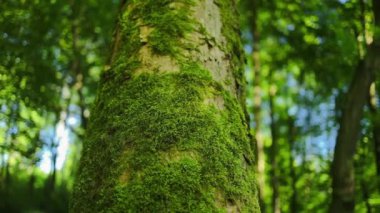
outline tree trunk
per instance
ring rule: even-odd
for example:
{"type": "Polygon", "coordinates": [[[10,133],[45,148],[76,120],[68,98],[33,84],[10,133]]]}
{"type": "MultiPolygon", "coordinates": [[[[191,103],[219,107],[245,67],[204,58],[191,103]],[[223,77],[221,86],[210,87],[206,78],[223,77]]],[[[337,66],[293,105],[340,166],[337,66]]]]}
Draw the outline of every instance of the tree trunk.
{"type": "Polygon", "coordinates": [[[297,131],[296,133],[295,119],[290,115],[288,115],[288,130],[289,150],[289,164],[291,183],[291,189],[290,208],[290,212],[292,213],[296,213],[298,212],[297,191],[296,182],[297,184],[297,178],[296,169],[294,163],[295,162],[293,154],[294,146],[296,139],[297,131]]]}
{"type": "MultiPolygon", "coordinates": [[[[379,69],[380,65],[380,41],[377,29],[375,31],[374,41],[369,45],[366,56],[363,61],[360,62],[357,68],[346,97],[339,128],[332,166],[332,180],[333,195],[332,202],[330,206],[330,213],[339,212],[343,213],[348,212],[354,212],[355,202],[354,170],[353,159],[356,147],[356,143],[359,137],[360,129],[360,123],[363,113],[363,108],[368,98],[370,85],[374,78],[375,71],[379,69]]],[[[380,2],[376,0],[373,0],[373,10],[375,18],[375,25],[378,29],[380,25],[380,2]]]]}
{"type": "Polygon", "coordinates": [[[272,209],[273,213],[279,213],[281,212],[279,188],[279,182],[277,173],[278,167],[277,161],[278,147],[278,136],[277,132],[278,128],[277,126],[277,122],[275,118],[275,111],[274,100],[276,93],[276,88],[274,82],[273,83],[272,71],[270,71],[269,76],[271,85],[269,89],[269,96],[270,124],[270,128],[272,140],[272,143],[270,149],[270,153],[271,173],[272,195],[272,209]]]}
{"type": "Polygon", "coordinates": [[[259,193],[259,202],[262,212],[265,212],[265,200],[264,202],[265,193],[264,189],[265,185],[264,173],[265,173],[264,143],[261,127],[261,116],[262,112],[261,107],[262,99],[261,97],[262,93],[260,84],[261,80],[260,66],[259,47],[259,34],[257,26],[258,16],[259,0],[251,0],[249,5],[251,9],[253,14],[252,19],[251,31],[253,38],[253,49],[252,53],[253,67],[253,114],[255,126],[254,129],[256,144],[257,144],[256,151],[257,180],[258,187],[259,193]]]}
{"type": "Polygon", "coordinates": [[[342,116],[340,122],[340,127],[338,133],[334,154],[334,158],[332,164],[332,176],[333,182],[332,186],[333,190],[333,198],[330,207],[330,212],[342,212],[342,213],[354,211],[355,200],[354,185],[354,170],[353,159],[356,147],[356,143],[359,137],[360,127],[360,122],[362,118],[363,111],[363,107],[367,99],[369,86],[372,80],[373,71],[369,65],[372,63],[367,59],[361,62],[358,66],[354,77],[346,97],[346,101],[342,110],[342,116]]]}
{"type": "Polygon", "coordinates": [[[181,0],[134,0],[124,4],[118,29],[116,33],[110,68],[103,73],[98,96],[88,127],[71,207],[71,212],[214,212],[218,211],[239,212],[259,212],[257,193],[254,177],[254,156],[247,123],[244,102],[243,56],[241,47],[235,1],[231,0],[205,0],[201,1],[181,0]]]}
{"type": "Polygon", "coordinates": [[[87,126],[87,117],[85,112],[86,108],[84,90],[85,77],[86,77],[85,71],[83,68],[80,49],[81,47],[77,44],[80,40],[79,30],[78,26],[79,20],[78,15],[80,18],[81,12],[80,4],[73,0],[70,2],[71,12],[72,10],[71,19],[71,27],[72,43],[71,45],[73,58],[71,64],[71,71],[75,79],[72,86],[77,93],[79,99],[77,104],[80,109],[80,116],[81,124],[80,122],[81,127],[85,130],[87,126]]]}
{"type": "MultiPolygon", "coordinates": [[[[369,104],[372,120],[372,127],[374,148],[376,164],[377,172],[378,177],[380,177],[380,117],[378,111],[376,91],[375,85],[375,81],[373,82],[372,82],[369,95],[370,95],[369,104]]],[[[380,184],[379,180],[377,180],[378,182],[378,186],[380,184]]]]}
{"type": "Polygon", "coordinates": [[[367,187],[362,179],[361,184],[361,185],[363,200],[365,204],[366,208],[366,212],[368,213],[372,213],[371,206],[371,205],[369,201],[370,197],[367,187]]]}

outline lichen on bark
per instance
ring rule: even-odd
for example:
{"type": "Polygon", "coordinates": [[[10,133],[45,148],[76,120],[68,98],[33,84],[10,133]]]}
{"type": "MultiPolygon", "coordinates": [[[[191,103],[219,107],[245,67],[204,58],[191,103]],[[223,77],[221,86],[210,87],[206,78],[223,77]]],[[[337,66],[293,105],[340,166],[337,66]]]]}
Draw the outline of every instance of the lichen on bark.
{"type": "Polygon", "coordinates": [[[71,208],[71,212],[259,212],[255,182],[252,145],[249,136],[244,109],[240,101],[244,97],[239,91],[244,82],[240,75],[242,62],[241,56],[228,51],[241,47],[238,33],[227,24],[224,15],[237,20],[236,14],[229,14],[225,7],[234,5],[234,1],[192,0],[135,0],[128,3],[124,8],[121,20],[120,41],[111,67],[103,73],[99,91],[84,145],[77,182],[75,188],[71,208]],[[200,20],[201,17],[208,17],[218,30],[200,20]],[[205,5],[202,14],[196,10],[205,5]],[[226,32],[237,34],[233,36],[226,36],[226,32]]]}

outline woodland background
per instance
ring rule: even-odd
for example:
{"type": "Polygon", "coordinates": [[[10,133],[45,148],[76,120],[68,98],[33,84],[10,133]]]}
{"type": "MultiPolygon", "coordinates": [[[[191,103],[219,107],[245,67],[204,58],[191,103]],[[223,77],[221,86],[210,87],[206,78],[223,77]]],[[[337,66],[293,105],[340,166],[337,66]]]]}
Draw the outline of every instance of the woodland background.
{"type": "MultiPolygon", "coordinates": [[[[247,104],[251,119],[250,124],[257,143],[257,180],[261,193],[261,205],[264,212],[274,212],[275,202],[279,202],[279,211],[284,212],[326,212],[331,200],[331,166],[340,118],[349,86],[354,78],[357,65],[366,54],[367,48],[376,33],[371,1],[365,0],[240,0],[241,30],[246,56],[247,104]]],[[[120,3],[116,0],[109,1],[87,0],[78,1],[48,0],[0,0],[0,212],[68,212],[68,202],[80,156],[81,145],[102,69],[106,67],[120,3]]],[[[380,165],[376,164],[375,135],[380,122],[378,93],[379,75],[373,83],[360,125],[360,135],[354,159],[355,179],[356,212],[380,212],[380,165]]]]}

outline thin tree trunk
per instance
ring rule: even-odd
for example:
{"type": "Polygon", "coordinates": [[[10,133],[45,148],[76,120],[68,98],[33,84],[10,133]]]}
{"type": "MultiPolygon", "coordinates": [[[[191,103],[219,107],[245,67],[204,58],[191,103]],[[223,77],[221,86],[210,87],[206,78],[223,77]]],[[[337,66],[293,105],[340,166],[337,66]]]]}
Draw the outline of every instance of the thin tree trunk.
{"type": "Polygon", "coordinates": [[[372,119],[372,129],[373,135],[374,149],[376,162],[377,174],[379,178],[380,176],[380,117],[378,114],[377,98],[376,93],[375,82],[372,82],[370,90],[370,94],[369,105],[370,110],[372,119]]]}
{"type": "Polygon", "coordinates": [[[259,45],[259,33],[257,28],[259,4],[258,0],[252,0],[250,5],[253,13],[252,22],[251,32],[253,37],[253,51],[252,53],[253,65],[253,112],[255,127],[255,138],[257,146],[256,149],[257,175],[257,179],[259,194],[259,201],[262,212],[265,212],[265,199],[264,201],[265,193],[264,189],[265,187],[265,181],[264,177],[265,171],[264,145],[263,136],[261,132],[261,107],[262,99],[261,97],[262,93],[260,84],[261,80],[260,68],[259,45]]]}
{"type": "Polygon", "coordinates": [[[279,188],[279,182],[277,173],[278,167],[277,161],[278,147],[278,140],[277,129],[278,129],[276,124],[277,122],[275,118],[275,111],[274,100],[276,92],[276,89],[272,81],[273,79],[272,75],[272,71],[271,70],[269,76],[271,84],[271,85],[268,92],[269,92],[269,99],[270,121],[270,128],[272,140],[272,143],[270,149],[270,153],[271,173],[272,195],[272,211],[275,213],[280,213],[281,211],[280,201],[279,188]]]}
{"type": "MultiPolygon", "coordinates": [[[[1,148],[0,157],[1,157],[0,166],[1,164],[0,171],[0,184],[3,180],[5,171],[4,173],[4,171],[5,165],[4,167],[5,163],[5,147],[3,144],[0,148],[1,148]]],[[[0,188],[1,190],[1,185],[0,188]]]]}
{"type": "Polygon", "coordinates": [[[291,186],[292,192],[291,190],[290,208],[290,212],[293,213],[299,212],[298,211],[297,194],[297,190],[296,186],[297,180],[296,170],[295,170],[293,153],[295,140],[296,140],[296,131],[294,118],[292,116],[288,115],[288,129],[289,149],[289,160],[290,168],[291,186]]]}
{"type": "Polygon", "coordinates": [[[78,16],[80,16],[81,12],[79,5],[76,1],[72,1],[71,4],[72,15],[71,20],[72,47],[73,57],[71,66],[71,70],[73,73],[75,81],[73,87],[77,94],[79,99],[78,101],[78,105],[80,109],[81,127],[86,130],[87,124],[87,117],[85,113],[86,108],[85,99],[83,92],[84,85],[86,76],[84,71],[82,67],[82,63],[80,51],[80,47],[78,47],[78,42],[80,38],[78,31],[78,16]]]}
{"type": "Polygon", "coordinates": [[[58,143],[55,142],[57,135],[56,137],[56,132],[55,132],[52,139],[51,140],[49,146],[49,151],[51,155],[50,160],[51,169],[48,177],[46,180],[44,188],[44,192],[47,200],[51,200],[52,199],[52,195],[55,189],[56,175],[56,167],[57,151],[58,143]]]}
{"type": "Polygon", "coordinates": [[[102,211],[119,212],[213,212],[217,211],[240,212],[260,212],[254,178],[254,156],[244,108],[241,104],[244,99],[243,57],[239,34],[235,0],[174,1],[136,0],[127,2],[123,8],[119,27],[116,33],[110,68],[103,73],[99,91],[87,132],[71,207],[71,212],[98,212],[102,211]]]}
{"type": "Polygon", "coordinates": [[[32,166],[32,171],[29,177],[28,186],[28,193],[32,196],[34,196],[35,190],[35,186],[36,178],[35,173],[34,169],[35,171],[35,166],[32,166]]]}
{"type": "MultiPolygon", "coordinates": [[[[360,124],[363,114],[363,108],[368,98],[370,85],[374,78],[375,69],[379,69],[380,61],[379,57],[380,49],[378,37],[375,37],[373,43],[369,46],[364,60],[359,63],[349,89],[346,95],[346,98],[340,121],[340,128],[339,128],[332,166],[332,180],[333,195],[330,210],[331,213],[338,212],[354,212],[355,202],[354,170],[353,159],[356,147],[356,143],[359,137],[360,129],[360,124]]],[[[375,21],[377,27],[380,23],[379,16],[380,5],[379,1],[373,0],[373,10],[375,14],[375,21]]]]}
{"type": "MultiPolygon", "coordinates": [[[[357,169],[356,173],[359,174],[364,174],[367,169],[366,167],[362,167],[362,165],[365,165],[368,161],[367,157],[369,154],[369,147],[365,144],[360,145],[362,146],[361,149],[358,150],[359,159],[357,160],[355,160],[355,166],[357,169]]],[[[366,210],[367,213],[371,213],[372,211],[372,209],[370,201],[370,193],[368,187],[368,182],[364,176],[360,177],[359,175],[359,180],[356,182],[359,182],[362,196],[364,204],[365,204],[366,210]]]]}
{"type": "Polygon", "coordinates": [[[363,195],[364,202],[366,207],[367,213],[372,213],[371,206],[371,204],[369,202],[369,197],[370,199],[367,187],[364,182],[365,181],[361,181],[361,187],[363,195]]]}
{"type": "Polygon", "coordinates": [[[5,171],[5,181],[4,186],[5,184],[6,191],[8,191],[8,189],[10,186],[11,180],[10,165],[10,160],[12,156],[11,154],[11,150],[8,154],[8,159],[6,160],[5,171]]]}
{"type": "Polygon", "coordinates": [[[59,141],[58,143],[54,145],[53,150],[51,152],[52,156],[51,159],[52,167],[52,171],[50,175],[50,181],[49,193],[52,194],[55,189],[56,181],[57,167],[56,162],[57,164],[58,151],[57,149],[59,145],[59,141]]]}
{"type": "Polygon", "coordinates": [[[355,204],[354,181],[354,170],[353,159],[356,147],[356,143],[359,137],[360,127],[360,122],[362,118],[363,111],[363,107],[367,99],[369,86],[371,82],[373,72],[370,66],[370,62],[367,58],[366,61],[359,64],[348,92],[347,91],[346,99],[342,113],[334,154],[334,157],[332,165],[333,191],[333,198],[330,207],[330,212],[353,212],[355,204]]]}

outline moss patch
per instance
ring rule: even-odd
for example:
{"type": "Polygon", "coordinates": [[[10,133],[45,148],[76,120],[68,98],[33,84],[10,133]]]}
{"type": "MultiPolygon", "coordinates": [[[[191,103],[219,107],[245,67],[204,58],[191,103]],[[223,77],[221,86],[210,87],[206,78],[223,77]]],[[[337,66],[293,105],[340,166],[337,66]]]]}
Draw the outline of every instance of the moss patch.
{"type": "Polygon", "coordinates": [[[241,203],[248,209],[255,209],[255,189],[252,165],[247,164],[246,158],[252,156],[250,144],[247,135],[243,113],[238,102],[213,81],[206,71],[189,64],[181,73],[161,74],[140,74],[123,83],[118,77],[108,81],[102,86],[101,99],[94,110],[95,114],[85,146],[85,153],[82,160],[80,181],[85,181],[79,185],[77,198],[83,199],[82,204],[88,203],[95,196],[98,204],[85,207],[98,211],[110,208],[117,212],[122,210],[145,211],[155,210],[161,212],[177,209],[196,212],[216,212],[220,210],[215,204],[215,191],[221,191],[226,199],[241,203]],[[221,111],[211,104],[204,104],[204,98],[223,96],[225,103],[225,110],[221,111]],[[184,152],[173,159],[160,153],[184,152]],[[107,84],[118,85],[118,93],[114,92],[107,84]],[[127,178],[121,178],[124,171],[130,171],[127,178]],[[185,153],[196,153],[191,155],[185,153]]]}

